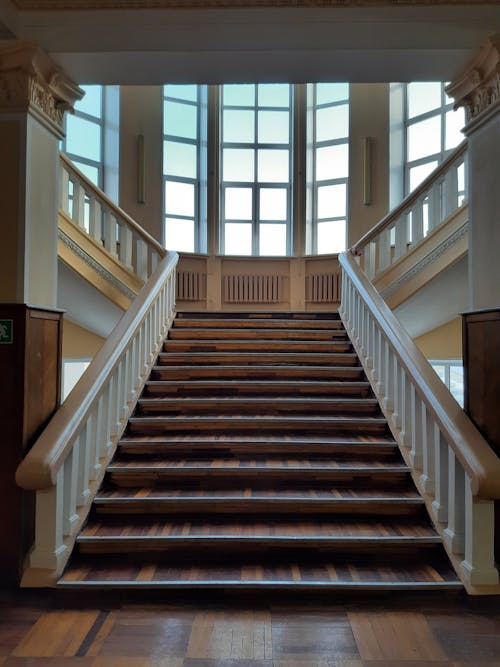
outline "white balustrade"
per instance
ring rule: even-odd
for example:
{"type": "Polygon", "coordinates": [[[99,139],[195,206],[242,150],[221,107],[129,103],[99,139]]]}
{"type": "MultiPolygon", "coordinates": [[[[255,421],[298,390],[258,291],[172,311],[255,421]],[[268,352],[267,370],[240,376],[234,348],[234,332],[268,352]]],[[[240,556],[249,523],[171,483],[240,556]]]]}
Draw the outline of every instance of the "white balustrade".
{"type": "Polygon", "coordinates": [[[352,247],[352,252],[360,257],[360,264],[368,277],[372,280],[413,249],[427,234],[440,226],[461,206],[465,204],[466,182],[466,151],[467,145],[465,141],[417,188],[399,206],[376,225],[352,247]]]}
{"type": "MultiPolygon", "coordinates": [[[[142,389],[175,313],[175,284],[177,253],[170,253],[161,259],[156,270],[129,309],[121,319],[76,386],[50,422],[19,467],[16,476],[17,483],[23,488],[36,491],[36,511],[35,544],[29,563],[30,568],[50,571],[52,580],[60,574],[69,556],[73,542],[88,513],[91,503],[135,403],[135,399],[142,389]]],[[[39,580],[41,585],[47,585],[51,582],[47,578],[39,580]]]]}
{"type": "Polygon", "coordinates": [[[466,586],[497,585],[500,577],[494,561],[494,503],[500,496],[500,461],[435,373],[358,264],[352,253],[344,253],[338,257],[343,270],[343,287],[340,314],[367,374],[372,384],[419,490],[424,496],[433,521],[440,532],[466,586]]]}
{"type": "Polygon", "coordinates": [[[76,168],[66,156],[61,154],[60,159],[60,209],[76,225],[88,234],[91,239],[99,244],[144,282],[152,275],[165,251],[161,245],[114,203],[76,168]]]}

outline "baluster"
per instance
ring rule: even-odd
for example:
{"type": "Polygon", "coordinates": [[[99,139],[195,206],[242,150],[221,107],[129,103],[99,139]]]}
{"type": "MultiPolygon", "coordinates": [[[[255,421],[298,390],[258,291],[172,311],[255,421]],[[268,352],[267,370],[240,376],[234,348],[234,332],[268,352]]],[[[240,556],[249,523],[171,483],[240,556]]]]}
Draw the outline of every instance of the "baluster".
{"type": "Polygon", "coordinates": [[[72,219],[75,224],[82,228],[85,228],[85,190],[83,186],[76,180],[73,185],[73,212],[72,219]]]}
{"type": "Polygon", "coordinates": [[[144,323],[142,323],[139,330],[137,335],[136,352],[136,357],[135,361],[136,367],[136,382],[135,386],[136,392],[137,394],[142,383],[142,373],[143,359],[142,355],[144,332],[143,333],[144,323]]]}
{"type": "Polygon", "coordinates": [[[385,385],[386,367],[387,360],[386,355],[386,349],[385,340],[382,335],[381,331],[377,327],[377,355],[378,359],[376,363],[377,371],[376,393],[380,400],[385,395],[386,391],[385,385]]]}
{"type": "Polygon", "coordinates": [[[94,440],[94,450],[93,465],[92,465],[90,478],[93,480],[97,479],[101,471],[102,467],[100,463],[101,447],[104,440],[102,436],[103,404],[102,394],[95,403],[94,410],[92,417],[92,436],[94,440]]]}
{"type": "Polygon", "coordinates": [[[68,215],[70,215],[69,198],[69,187],[70,181],[68,172],[62,164],[61,166],[61,190],[60,195],[61,207],[62,211],[68,215]]]}
{"type": "Polygon", "coordinates": [[[383,403],[384,410],[386,414],[391,412],[393,407],[394,383],[394,371],[393,373],[394,355],[392,349],[387,339],[384,344],[385,348],[385,377],[384,381],[385,389],[385,395],[383,403]]]}
{"type": "Polygon", "coordinates": [[[428,411],[426,405],[422,403],[422,415],[423,427],[422,432],[423,462],[421,480],[423,487],[425,493],[433,494],[435,486],[435,474],[434,470],[435,464],[435,438],[436,434],[434,421],[432,416],[428,411]]]}
{"type": "Polygon", "coordinates": [[[100,203],[95,197],[91,196],[89,203],[89,235],[100,245],[102,245],[102,240],[103,236],[102,231],[102,211],[100,203]]]}
{"type": "Polygon", "coordinates": [[[116,220],[115,218],[109,209],[106,209],[104,213],[104,227],[105,231],[104,238],[104,246],[107,251],[115,257],[117,257],[117,247],[116,224],[116,220]]]}
{"type": "Polygon", "coordinates": [[[393,364],[393,387],[392,391],[393,397],[393,401],[392,422],[395,428],[399,431],[401,430],[400,403],[400,392],[401,378],[399,361],[396,355],[394,353],[392,358],[393,364]]]}
{"type": "Polygon", "coordinates": [[[125,224],[121,224],[119,228],[120,247],[120,251],[119,256],[121,262],[130,269],[133,270],[132,261],[133,239],[133,234],[131,229],[125,224]]]}
{"type": "Polygon", "coordinates": [[[464,553],[465,545],[465,485],[467,482],[464,470],[451,448],[448,451],[449,461],[448,465],[449,481],[448,508],[448,525],[444,532],[444,539],[451,552],[457,554],[464,553]]]}
{"type": "Polygon", "coordinates": [[[401,424],[401,438],[402,442],[405,447],[411,448],[412,442],[411,420],[412,408],[411,382],[405,370],[401,367],[401,400],[400,404],[401,424]]]}
{"type": "Polygon", "coordinates": [[[444,219],[445,219],[455,212],[458,206],[458,177],[456,165],[453,165],[448,171],[445,176],[444,185],[444,219]]]}
{"type": "Polygon", "coordinates": [[[90,461],[90,452],[87,434],[87,423],[86,423],[77,437],[78,447],[78,453],[77,500],[77,506],[83,506],[87,505],[90,495],[89,483],[90,461]]]}
{"type": "Polygon", "coordinates": [[[79,451],[78,446],[78,437],[74,443],[73,447],[63,465],[63,490],[62,494],[63,500],[63,522],[62,527],[63,535],[72,535],[79,518],[76,511],[77,505],[77,490],[78,468],[79,451]]]}
{"type": "Polygon", "coordinates": [[[412,236],[412,244],[416,243],[424,237],[423,220],[423,207],[424,203],[423,199],[419,199],[413,208],[411,217],[412,231],[411,238],[412,236]]]}
{"type": "Polygon", "coordinates": [[[441,205],[441,183],[436,183],[431,189],[428,196],[428,230],[431,231],[440,225],[442,220],[441,205]]]}
{"type": "Polygon", "coordinates": [[[129,404],[130,394],[130,387],[132,374],[131,371],[131,347],[128,347],[126,351],[124,356],[123,367],[123,384],[122,405],[122,409],[121,411],[123,419],[127,416],[129,404]]]}
{"type": "Polygon", "coordinates": [[[114,416],[113,412],[114,404],[113,400],[114,394],[114,387],[116,380],[114,373],[109,379],[108,385],[105,390],[105,404],[106,408],[105,415],[105,430],[106,452],[109,452],[112,447],[112,439],[111,439],[114,420],[114,416]]]}
{"type": "Polygon", "coordinates": [[[423,407],[421,398],[417,393],[413,384],[412,383],[410,388],[411,396],[411,442],[410,461],[413,468],[418,471],[422,470],[423,461],[422,448],[423,430],[422,409],[423,407]]]}
{"type": "Polygon", "coordinates": [[[121,362],[119,362],[113,373],[114,382],[113,383],[113,391],[111,397],[112,415],[113,413],[111,430],[112,436],[116,436],[120,429],[120,421],[121,401],[120,397],[122,380],[121,373],[122,367],[121,362]]]}
{"type": "Polygon", "coordinates": [[[137,238],[136,243],[136,273],[140,279],[141,279],[145,282],[148,277],[148,253],[147,244],[141,238],[137,238]]]}
{"type": "Polygon", "coordinates": [[[384,270],[390,266],[391,262],[391,235],[389,229],[384,229],[386,230],[382,231],[379,237],[379,264],[378,268],[380,272],[384,270]]]}
{"type": "Polygon", "coordinates": [[[449,461],[448,452],[448,444],[436,424],[435,426],[435,499],[432,504],[433,509],[437,520],[442,523],[448,521],[448,502],[449,482],[448,465],[449,461]]]}
{"type": "Polygon", "coordinates": [[[158,254],[155,250],[151,250],[150,254],[150,258],[151,274],[156,270],[158,264],[159,258],[158,254]]]}
{"type": "Polygon", "coordinates": [[[404,213],[401,217],[397,220],[395,230],[395,248],[394,259],[398,259],[407,253],[407,245],[409,240],[408,235],[409,223],[408,219],[408,215],[404,213]]]}
{"type": "Polygon", "coordinates": [[[470,482],[468,479],[465,488],[465,505],[466,509],[465,526],[465,557],[461,564],[464,574],[469,582],[474,585],[482,585],[497,584],[499,580],[497,568],[495,568],[494,547],[495,522],[494,517],[494,502],[490,500],[480,499],[472,495],[470,482]]]}
{"type": "Polygon", "coordinates": [[[367,276],[371,279],[374,277],[376,268],[376,246],[374,242],[370,241],[365,249],[363,255],[365,259],[364,271],[367,276]]]}
{"type": "Polygon", "coordinates": [[[36,492],[35,539],[35,548],[30,557],[30,566],[34,568],[53,569],[59,574],[61,570],[67,548],[63,540],[63,524],[64,500],[63,496],[64,480],[64,465],[58,472],[55,486],[46,490],[36,492]]]}

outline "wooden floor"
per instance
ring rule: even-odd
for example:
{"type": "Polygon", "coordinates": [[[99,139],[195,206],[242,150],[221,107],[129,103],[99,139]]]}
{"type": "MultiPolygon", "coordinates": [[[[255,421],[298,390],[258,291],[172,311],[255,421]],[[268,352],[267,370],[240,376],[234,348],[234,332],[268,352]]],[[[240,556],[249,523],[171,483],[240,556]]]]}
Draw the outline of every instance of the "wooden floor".
{"type": "Polygon", "coordinates": [[[419,598],[399,601],[394,597],[337,603],[331,600],[296,604],[281,600],[253,602],[191,602],[181,601],[140,603],[122,602],[92,604],[64,599],[10,595],[0,593],[0,667],[497,667],[500,663],[500,600],[470,600],[458,594],[446,595],[431,601],[419,598]]]}

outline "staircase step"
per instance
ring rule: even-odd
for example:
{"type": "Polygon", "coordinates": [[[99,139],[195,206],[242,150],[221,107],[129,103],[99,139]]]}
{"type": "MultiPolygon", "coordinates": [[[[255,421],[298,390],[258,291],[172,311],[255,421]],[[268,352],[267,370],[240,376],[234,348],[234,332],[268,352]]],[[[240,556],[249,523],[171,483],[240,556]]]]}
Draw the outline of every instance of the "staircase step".
{"type": "Polygon", "coordinates": [[[289,364],[337,366],[356,366],[359,362],[355,353],[313,353],[255,352],[177,352],[159,353],[157,360],[157,365],[176,365],[180,364],[199,365],[216,365],[227,364],[238,365],[245,364],[252,365],[289,364]]]}
{"type": "Polygon", "coordinates": [[[94,588],[183,589],[217,588],[315,591],[320,590],[331,591],[459,590],[461,586],[445,557],[436,556],[423,563],[406,558],[403,564],[394,559],[375,558],[371,555],[353,560],[341,556],[327,557],[284,559],[274,559],[269,562],[250,558],[234,563],[163,564],[153,561],[142,561],[137,563],[117,562],[115,557],[111,556],[107,567],[103,566],[103,556],[82,558],[76,561],[61,578],[58,587],[68,589],[94,588]]]}
{"type": "Polygon", "coordinates": [[[340,321],[340,316],[338,310],[316,311],[248,311],[177,311],[176,322],[184,321],[186,319],[199,318],[203,320],[229,320],[233,321],[263,319],[267,321],[272,320],[298,321],[309,320],[317,320],[340,321]]]}
{"type": "Polygon", "coordinates": [[[271,402],[269,398],[255,397],[206,397],[186,398],[143,398],[138,401],[136,415],[188,415],[194,413],[198,415],[212,415],[216,416],[230,414],[244,415],[250,413],[261,415],[278,415],[292,413],[296,416],[310,414],[372,415],[380,414],[379,405],[377,399],[361,398],[322,398],[312,397],[306,401],[302,398],[291,398],[273,397],[271,402]]]}
{"type": "Polygon", "coordinates": [[[265,340],[215,340],[207,341],[187,340],[183,341],[171,340],[164,342],[163,349],[166,353],[207,352],[228,352],[233,353],[252,352],[265,350],[265,354],[285,353],[289,354],[302,353],[347,353],[352,352],[352,344],[348,341],[279,341],[265,340]]]}
{"type": "Polygon", "coordinates": [[[304,378],[308,380],[344,379],[349,380],[363,380],[365,376],[363,368],[359,365],[347,366],[319,366],[267,365],[253,365],[249,374],[249,365],[240,365],[236,364],[221,366],[205,366],[187,365],[177,366],[173,365],[163,366],[155,366],[152,371],[151,378],[157,380],[197,380],[205,378],[230,379],[239,379],[247,380],[250,374],[252,378],[263,379],[304,378]]]}
{"type": "Polygon", "coordinates": [[[244,319],[235,318],[231,319],[227,318],[207,318],[175,318],[173,325],[173,329],[186,328],[227,329],[233,327],[239,329],[261,329],[276,328],[285,329],[340,330],[344,330],[344,326],[341,320],[321,320],[309,319],[307,320],[266,318],[244,319]]]}
{"type": "Polygon", "coordinates": [[[368,382],[334,381],[327,382],[321,381],[316,382],[299,380],[293,381],[264,381],[252,380],[248,381],[222,380],[173,381],[147,381],[143,395],[148,396],[172,395],[185,396],[208,396],[212,395],[223,396],[248,396],[263,395],[284,396],[292,394],[306,398],[313,396],[324,396],[331,395],[336,396],[345,395],[367,397],[370,392],[370,386],[368,382]]]}
{"type": "Polygon", "coordinates": [[[332,434],[350,433],[383,434],[387,432],[387,423],[385,419],[376,417],[327,416],[280,416],[258,415],[246,416],[232,415],[196,416],[191,417],[179,416],[163,417],[159,416],[137,417],[130,418],[128,426],[128,433],[164,433],[176,431],[188,432],[205,431],[217,432],[221,433],[251,431],[263,432],[274,431],[310,432],[314,431],[332,434]]]}
{"type": "Polygon", "coordinates": [[[173,328],[169,331],[168,340],[216,340],[220,339],[243,340],[257,339],[261,342],[264,338],[268,340],[330,341],[335,340],[348,340],[348,336],[344,329],[300,329],[260,328],[216,328],[212,329],[204,328],[173,328]]]}

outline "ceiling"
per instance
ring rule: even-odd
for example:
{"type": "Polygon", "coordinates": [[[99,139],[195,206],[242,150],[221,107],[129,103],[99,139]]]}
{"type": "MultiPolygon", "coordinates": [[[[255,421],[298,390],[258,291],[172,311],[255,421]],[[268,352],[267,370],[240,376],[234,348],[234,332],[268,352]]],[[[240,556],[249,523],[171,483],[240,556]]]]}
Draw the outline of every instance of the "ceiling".
{"type": "Polygon", "coordinates": [[[4,0],[0,4],[0,38],[13,36],[38,42],[78,83],[133,84],[155,84],[167,82],[200,82],[287,81],[294,82],[336,80],[359,82],[419,80],[450,80],[460,72],[490,35],[500,31],[500,1],[483,2],[454,0],[250,0],[4,0]]]}

